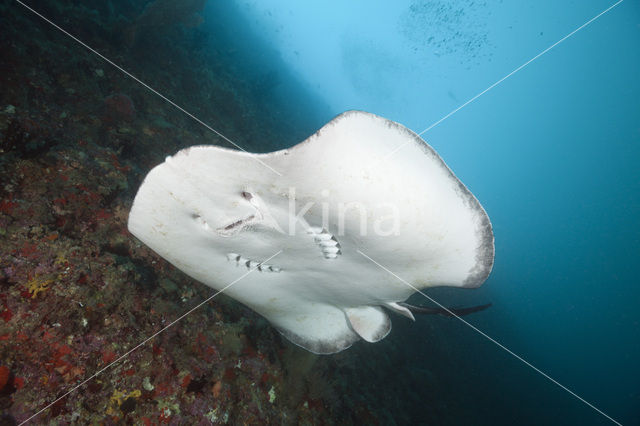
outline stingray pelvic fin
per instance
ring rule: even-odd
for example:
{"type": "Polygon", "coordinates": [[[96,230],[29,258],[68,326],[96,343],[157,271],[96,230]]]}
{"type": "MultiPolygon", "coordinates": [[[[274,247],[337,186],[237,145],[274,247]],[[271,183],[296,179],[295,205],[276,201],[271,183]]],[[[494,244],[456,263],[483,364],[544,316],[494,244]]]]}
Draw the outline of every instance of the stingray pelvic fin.
{"type": "Polygon", "coordinates": [[[368,342],[376,342],[384,338],[391,331],[391,321],[383,309],[377,306],[363,306],[345,309],[345,313],[352,329],[363,339],[368,342]]]}

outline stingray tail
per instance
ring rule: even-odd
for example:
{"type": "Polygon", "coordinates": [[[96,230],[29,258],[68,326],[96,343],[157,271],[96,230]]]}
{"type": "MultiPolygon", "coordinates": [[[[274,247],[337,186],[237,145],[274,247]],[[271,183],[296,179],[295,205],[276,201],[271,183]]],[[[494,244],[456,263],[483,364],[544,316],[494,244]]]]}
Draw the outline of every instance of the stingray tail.
{"type": "Polygon", "coordinates": [[[456,307],[449,308],[435,307],[428,307],[412,305],[404,302],[399,302],[398,305],[406,308],[414,314],[432,314],[441,315],[447,317],[462,316],[487,309],[493,304],[490,303],[469,307],[462,308],[456,307]]]}

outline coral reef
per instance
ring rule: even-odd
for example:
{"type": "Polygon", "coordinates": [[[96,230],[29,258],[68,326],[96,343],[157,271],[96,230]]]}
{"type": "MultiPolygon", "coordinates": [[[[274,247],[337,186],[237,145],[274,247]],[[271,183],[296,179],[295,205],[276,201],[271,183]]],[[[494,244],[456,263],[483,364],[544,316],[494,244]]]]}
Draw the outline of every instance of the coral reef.
{"type": "Polygon", "coordinates": [[[135,121],[136,111],[132,100],[126,95],[121,93],[117,93],[107,96],[104,100],[104,111],[102,121],[109,124],[117,124],[122,121],[129,122],[135,121]]]}
{"type": "MultiPolygon", "coordinates": [[[[85,423],[98,424],[324,424],[387,423],[393,410],[401,422],[403,400],[379,395],[390,387],[368,360],[379,361],[362,345],[336,357],[314,356],[282,340],[269,323],[223,294],[150,340],[145,341],[212,294],[212,290],[186,277],[129,235],[125,226],[133,195],[145,173],[167,155],[187,146],[209,143],[229,144],[13,2],[2,2],[0,8],[3,30],[0,40],[0,226],[0,407],[3,423],[22,422],[94,374],[100,374],[40,414],[36,421],[45,424],[85,423]]],[[[192,19],[202,8],[203,0],[190,1],[170,25],[171,43],[167,45],[162,29],[176,13],[176,1],[135,2],[126,0],[100,2],[92,7],[77,2],[37,1],[32,5],[55,21],[67,25],[77,36],[150,83],[168,97],[211,120],[211,124],[247,149],[269,151],[279,144],[292,145],[316,129],[305,112],[289,112],[294,106],[280,104],[270,94],[285,76],[265,70],[244,79],[234,73],[233,55],[219,55],[227,50],[223,29],[209,37],[218,41],[207,49],[199,49],[204,38],[192,19]]],[[[376,347],[377,353],[399,353],[389,341],[376,347]]],[[[382,368],[400,370],[391,354],[382,368]]],[[[221,14],[220,28],[230,18],[221,14]]]]}

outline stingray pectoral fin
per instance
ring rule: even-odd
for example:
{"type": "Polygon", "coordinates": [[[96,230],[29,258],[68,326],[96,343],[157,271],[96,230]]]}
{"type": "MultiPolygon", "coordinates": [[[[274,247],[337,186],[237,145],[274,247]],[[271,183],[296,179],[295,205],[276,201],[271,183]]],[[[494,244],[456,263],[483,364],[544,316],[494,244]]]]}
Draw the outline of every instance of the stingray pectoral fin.
{"type": "Polygon", "coordinates": [[[449,317],[466,315],[487,309],[492,305],[491,303],[475,306],[463,308],[451,307],[453,308],[431,307],[417,306],[402,302],[397,303],[415,314],[434,314],[449,317]]]}
{"type": "Polygon", "coordinates": [[[368,342],[376,342],[384,338],[391,331],[391,322],[389,318],[382,308],[377,306],[363,306],[345,309],[345,314],[352,329],[363,339],[368,342]]]}

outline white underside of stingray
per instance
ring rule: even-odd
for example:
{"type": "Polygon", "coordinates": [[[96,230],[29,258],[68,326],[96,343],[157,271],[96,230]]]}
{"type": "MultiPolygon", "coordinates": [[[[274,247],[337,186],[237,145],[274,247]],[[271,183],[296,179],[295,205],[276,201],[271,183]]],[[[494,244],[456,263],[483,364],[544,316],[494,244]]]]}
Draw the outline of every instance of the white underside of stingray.
{"type": "Polygon", "coordinates": [[[478,201],[450,170],[433,149],[417,135],[401,125],[370,113],[351,111],[338,116],[305,141],[289,149],[258,155],[214,146],[197,146],[182,150],[149,172],[134,200],[127,225],[131,233],[186,274],[218,291],[253,269],[224,292],[265,317],[288,339],[312,352],[326,354],[344,350],[361,338],[372,343],[386,337],[392,326],[385,309],[412,316],[399,304],[415,291],[360,254],[358,250],[383,263],[385,267],[418,289],[434,286],[478,287],[487,279],[493,265],[494,243],[490,220],[478,201]],[[384,159],[391,151],[403,145],[389,160],[384,159]]]}

